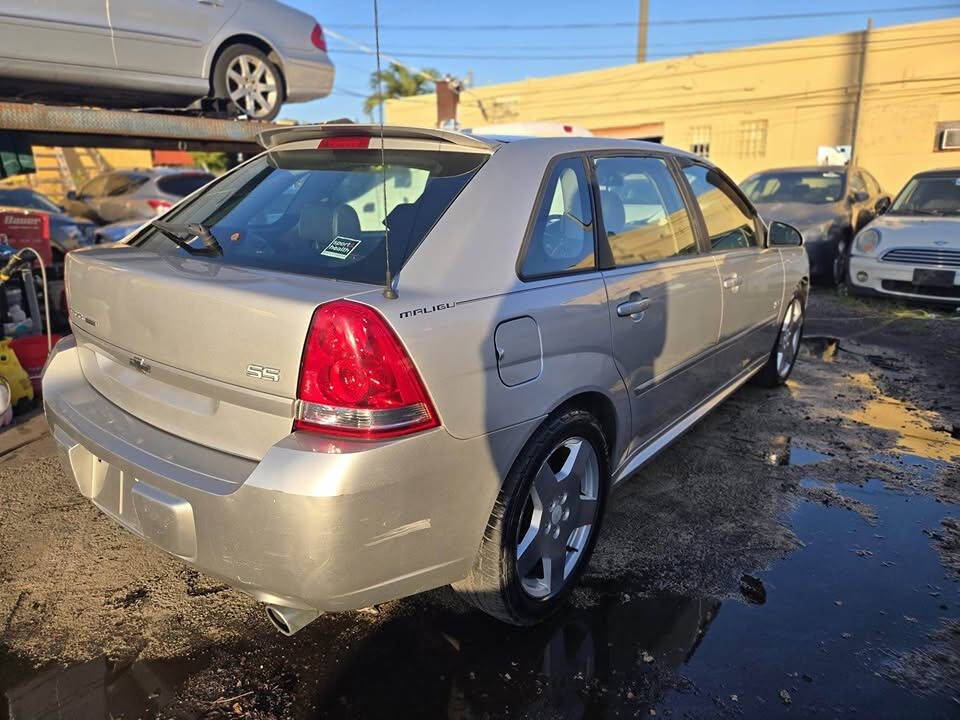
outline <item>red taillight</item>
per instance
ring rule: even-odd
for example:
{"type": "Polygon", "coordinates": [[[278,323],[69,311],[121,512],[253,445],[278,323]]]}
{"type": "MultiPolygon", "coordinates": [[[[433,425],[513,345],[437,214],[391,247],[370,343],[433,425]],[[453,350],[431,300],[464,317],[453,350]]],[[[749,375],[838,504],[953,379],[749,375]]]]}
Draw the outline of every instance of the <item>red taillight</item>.
{"type": "Polygon", "coordinates": [[[322,26],[318,23],[315,25],[311,34],[311,43],[317,48],[325,52],[327,51],[327,45],[323,33],[322,26]]]}
{"type": "Polygon", "coordinates": [[[172,203],[162,199],[148,199],[146,202],[154,211],[158,216],[172,208],[172,203]]]}
{"type": "Polygon", "coordinates": [[[368,149],[371,137],[357,136],[336,136],[330,137],[322,138],[318,145],[318,149],[368,149]]]}
{"type": "Polygon", "coordinates": [[[399,436],[439,426],[439,422],[425,388],[409,356],[382,316],[368,306],[346,300],[338,300],[319,306],[314,312],[302,358],[298,391],[299,409],[295,423],[297,429],[368,439],[399,436]]]}
{"type": "Polygon", "coordinates": [[[563,125],[563,129],[565,133],[569,133],[568,134],[573,132],[573,127],[570,125],[563,125]]]}

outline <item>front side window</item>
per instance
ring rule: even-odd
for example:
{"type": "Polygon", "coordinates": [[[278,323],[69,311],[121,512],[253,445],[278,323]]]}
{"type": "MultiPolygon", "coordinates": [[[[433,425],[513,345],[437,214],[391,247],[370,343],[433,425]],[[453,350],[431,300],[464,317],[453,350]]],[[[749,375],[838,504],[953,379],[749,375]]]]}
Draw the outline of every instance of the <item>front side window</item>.
{"type": "Polygon", "coordinates": [[[857,170],[851,174],[850,181],[850,187],[853,192],[867,192],[867,187],[862,175],[857,170]]]}
{"type": "Polygon", "coordinates": [[[524,279],[586,270],[595,268],[593,216],[591,208],[590,189],[584,169],[583,160],[579,157],[561,159],[552,168],[537,211],[521,269],[524,279]]]}
{"type": "Polygon", "coordinates": [[[696,254],[697,248],[691,222],[677,186],[672,177],[665,161],[657,157],[601,157],[594,160],[595,173],[600,190],[601,216],[615,266],[624,266],[681,256],[696,254]]]}
{"type": "Polygon", "coordinates": [[[683,168],[684,175],[697,199],[706,227],[712,251],[723,251],[760,246],[761,244],[753,214],[748,206],[738,194],[716,170],[697,164],[690,164],[683,168]]]}
{"type": "Polygon", "coordinates": [[[899,215],[947,215],[956,216],[960,215],[960,172],[943,172],[943,174],[919,176],[912,178],[894,200],[888,214],[899,215]]]}
{"type": "Polygon", "coordinates": [[[82,196],[91,197],[97,197],[105,194],[105,188],[111,176],[109,175],[104,175],[93,179],[83,186],[79,194],[82,196]]]}
{"type": "MultiPolygon", "coordinates": [[[[390,265],[396,273],[486,160],[487,154],[422,150],[385,150],[385,169],[379,151],[362,149],[278,150],[264,154],[204,187],[199,193],[164,217],[163,221],[185,233],[187,224],[205,225],[219,246],[207,260],[224,264],[374,284],[384,283],[386,259],[385,226],[389,229],[390,265]],[[417,184],[406,183],[411,176],[417,178],[417,184]],[[387,204],[383,204],[385,175],[387,204]]],[[[205,245],[200,238],[191,238],[185,249],[156,227],[148,226],[129,241],[134,245],[166,255],[188,257],[204,250],[205,245]]]]}

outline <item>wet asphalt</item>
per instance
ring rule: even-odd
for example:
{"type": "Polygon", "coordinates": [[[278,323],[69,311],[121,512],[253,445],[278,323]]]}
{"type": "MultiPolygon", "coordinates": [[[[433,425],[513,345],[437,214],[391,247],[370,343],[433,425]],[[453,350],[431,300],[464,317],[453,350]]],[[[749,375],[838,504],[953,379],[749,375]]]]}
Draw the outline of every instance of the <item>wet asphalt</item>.
{"type": "Polygon", "coordinates": [[[789,387],[776,391],[746,387],[645,469],[612,501],[592,565],[569,608],[539,628],[505,627],[461,605],[447,588],[355,613],[324,616],[290,639],[272,632],[256,603],[144,546],[88,508],[56,467],[49,438],[0,457],[0,718],[268,718],[444,717],[457,718],[771,717],[960,718],[960,424],[960,316],[936,309],[853,300],[822,291],[811,302],[803,353],[789,387]]]}

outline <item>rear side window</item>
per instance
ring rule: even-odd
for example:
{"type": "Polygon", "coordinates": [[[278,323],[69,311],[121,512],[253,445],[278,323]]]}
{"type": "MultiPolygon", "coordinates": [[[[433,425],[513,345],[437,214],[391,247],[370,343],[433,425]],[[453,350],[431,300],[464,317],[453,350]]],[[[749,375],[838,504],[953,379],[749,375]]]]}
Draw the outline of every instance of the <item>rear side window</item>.
{"type": "Polygon", "coordinates": [[[601,157],[594,160],[595,172],[600,189],[601,214],[614,264],[619,267],[698,253],[696,241],[691,222],[677,186],[664,160],[657,157],[601,157]]]}
{"type": "Polygon", "coordinates": [[[520,271],[522,278],[532,278],[585,270],[595,268],[593,218],[590,195],[591,191],[585,174],[583,160],[579,157],[564,158],[553,165],[537,210],[520,271]]]}
{"type": "Polygon", "coordinates": [[[209,182],[216,177],[208,173],[179,173],[159,177],[155,183],[161,192],[179,197],[185,197],[209,182]]]}
{"type": "Polygon", "coordinates": [[[683,168],[683,173],[696,197],[705,222],[712,251],[723,251],[760,246],[760,241],[753,215],[749,207],[732,187],[717,171],[694,163],[683,168]]]}
{"type": "MultiPolygon", "coordinates": [[[[383,285],[386,261],[384,217],[389,231],[391,270],[398,271],[486,159],[487,154],[409,150],[386,150],[386,168],[382,167],[380,150],[316,150],[272,151],[225,175],[163,220],[181,226],[197,222],[207,227],[222,248],[222,255],[209,258],[213,262],[383,285]]],[[[191,254],[150,225],[130,243],[163,254],[187,257],[191,254]]],[[[200,240],[190,240],[191,248],[203,248],[200,240]]]]}

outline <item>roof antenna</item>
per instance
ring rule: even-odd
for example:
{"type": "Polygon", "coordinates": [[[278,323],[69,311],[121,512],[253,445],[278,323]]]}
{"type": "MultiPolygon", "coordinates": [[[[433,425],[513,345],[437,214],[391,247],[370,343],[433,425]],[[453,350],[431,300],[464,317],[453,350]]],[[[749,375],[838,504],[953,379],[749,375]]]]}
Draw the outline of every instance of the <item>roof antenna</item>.
{"type": "Polygon", "coordinates": [[[387,224],[387,191],[386,187],[387,179],[384,142],[384,98],[380,56],[379,33],[378,4],[377,0],[373,0],[375,33],[376,66],[377,70],[377,87],[379,98],[380,121],[379,125],[383,196],[383,208],[384,217],[383,222],[385,234],[384,240],[385,250],[385,287],[382,296],[387,299],[397,299],[398,295],[394,289],[390,265],[390,251],[389,238],[390,230],[387,224]]]}

